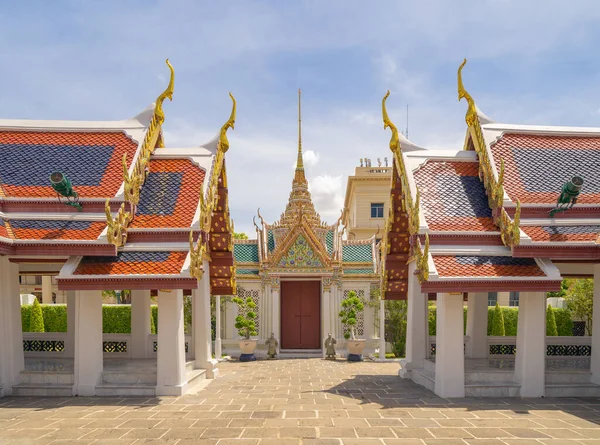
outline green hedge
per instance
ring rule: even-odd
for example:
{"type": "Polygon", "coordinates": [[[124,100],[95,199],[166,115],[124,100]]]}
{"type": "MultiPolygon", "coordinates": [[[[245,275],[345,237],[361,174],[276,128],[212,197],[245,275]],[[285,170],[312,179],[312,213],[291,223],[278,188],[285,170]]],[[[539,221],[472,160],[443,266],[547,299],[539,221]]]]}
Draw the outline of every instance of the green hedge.
{"type": "Polygon", "coordinates": [[[42,309],[45,328],[46,332],[67,332],[67,312],[66,305],[42,305],[42,309]]]}
{"type": "Polygon", "coordinates": [[[121,305],[109,306],[103,305],[102,309],[103,311],[103,333],[131,333],[131,305],[121,305]]]}
{"type": "MultiPolygon", "coordinates": [[[[556,321],[557,328],[559,336],[573,336],[573,322],[570,314],[567,309],[556,308],[552,308],[556,321]]],[[[517,336],[518,312],[518,307],[501,307],[504,320],[505,336],[517,336]]],[[[436,335],[436,306],[429,306],[428,321],[429,335],[436,335]]],[[[494,311],[494,307],[489,307],[488,312],[487,335],[491,336],[492,323],[494,311]]],[[[464,308],[465,313],[464,317],[465,331],[466,334],[467,307],[464,308]]]]}

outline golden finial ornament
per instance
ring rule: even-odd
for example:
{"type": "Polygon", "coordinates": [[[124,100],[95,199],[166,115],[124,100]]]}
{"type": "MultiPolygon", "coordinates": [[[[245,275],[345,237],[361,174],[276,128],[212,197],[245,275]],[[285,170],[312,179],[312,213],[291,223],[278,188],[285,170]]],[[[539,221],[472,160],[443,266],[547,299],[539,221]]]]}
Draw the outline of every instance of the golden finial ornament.
{"type": "Polygon", "coordinates": [[[155,114],[157,121],[159,125],[163,123],[165,119],[165,117],[162,106],[165,99],[172,101],[172,99],[174,88],[174,71],[173,67],[167,57],[166,63],[170,70],[170,79],[169,84],[165,90],[158,97],[156,101],[155,114]]]}
{"type": "Polygon", "coordinates": [[[133,218],[130,212],[125,212],[125,203],[122,203],[115,218],[112,217],[110,206],[110,201],[108,198],[105,203],[105,211],[107,223],[107,238],[109,242],[117,247],[121,247],[126,244],[127,234],[127,227],[133,218]]]}
{"type": "Polygon", "coordinates": [[[390,119],[386,107],[386,101],[390,94],[390,91],[388,90],[385,95],[382,101],[382,113],[384,126],[384,130],[390,128],[392,134],[389,145],[392,152],[395,156],[401,156],[401,151],[400,146],[398,129],[397,128],[390,119]]]}
{"type": "Polygon", "coordinates": [[[463,62],[458,69],[458,100],[465,98],[468,104],[467,112],[465,116],[465,120],[468,126],[472,126],[477,118],[477,110],[472,96],[468,93],[464,87],[462,79],[462,70],[467,62],[466,57],[463,62]]]}
{"type": "Polygon", "coordinates": [[[192,229],[189,236],[190,260],[190,266],[189,268],[190,276],[200,280],[204,274],[203,263],[204,258],[206,250],[206,246],[202,241],[202,235],[200,234],[195,245],[193,237],[194,234],[192,229]]]}
{"type": "Polygon", "coordinates": [[[131,175],[129,175],[127,164],[127,153],[124,153],[122,160],[123,173],[124,185],[125,199],[133,205],[135,206],[139,203],[140,195],[140,188],[143,182],[143,172],[139,172],[139,166],[140,162],[138,162],[131,175]]]}
{"type": "Polygon", "coordinates": [[[236,101],[234,97],[230,91],[229,95],[233,102],[232,109],[230,117],[226,123],[222,127],[220,131],[219,142],[219,150],[226,154],[229,148],[229,142],[227,138],[227,130],[230,128],[234,129],[234,127],[236,116],[236,101]]]}
{"type": "Polygon", "coordinates": [[[301,90],[299,87],[298,92],[298,153],[296,169],[304,169],[303,163],[302,146],[301,123],[301,90]]]}

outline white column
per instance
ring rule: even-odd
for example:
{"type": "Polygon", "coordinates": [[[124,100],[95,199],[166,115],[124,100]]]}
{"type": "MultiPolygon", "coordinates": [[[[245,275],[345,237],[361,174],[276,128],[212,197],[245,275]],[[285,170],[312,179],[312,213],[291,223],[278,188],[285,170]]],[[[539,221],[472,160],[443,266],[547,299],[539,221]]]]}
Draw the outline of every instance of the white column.
{"type": "Polygon", "coordinates": [[[141,359],[148,358],[148,338],[151,332],[151,294],[150,290],[131,290],[131,342],[130,347],[132,358],[141,359]]]}
{"type": "Polygon", "coordinates": [[[321,305],[322,334],[320,339],[323,356],[324,359],[326,355],[326,351],[324,347],[324,340],[328,335],[331,331],[330,318],[330,308],[331,288],[323,286],[323,290],[322,294],[321,305]]]}
{"type": "Polygon", "coordinates": [[[48,275],[42,275],[42,303],[45,304],[51,304],[53,303],[52,296],[52,276],[48,275]]]}
{"type": "Polygon", "coordinates": [[[280,319],[280,286],[276,287],[272,286],[271,290],[272,304],[273,309],[272,318],[272,324],[273,328],[272,331],[277,339],[281,342],[280,319]]]}
{"type": "Polygon", "coordinates": [[[435,361],[435,394],[441,397],[465,397],[464,357],[463,298],[463,293],[451,294],[447,293],[438,293],[437,298],[436,356],[435,361]]]}
{"type": "Polygon", "coordinates": [[[102,324],[102,293],[98,290],[92,291],[77,291],[75,298],[75,340],[74,363],[74,377],[75,381],[74,390],[75,395],[84,396],[94,396],[96,385],[100,384],[103,367],[102,324]]]}
{"type": "Polygon", "coordinates": [[[400,361],[401,367],[399,371],[399,376],[403,378],[411,378],[411,369],[423,368],[427,352],[428,338],[427,295],[422,293],[420,284],[415,274],[416,265],[412,261],[409,265],[408,276],[408,285],[406,350],[405,359],[400,361]]]}
{"type": "MultiPolygon", "coordinates": [[[[592,336],[591,340],[592,344],[591,357],[591,363],[590,370],[592,374],[591,381],[596,384],[600,384],[600,310],[595,310],[593,313],[592,326],[597,327],[592,330],[592,336]]],[[[595,264],[593,267],[594,280],[593,291],[593,308],[600,308],[600,264],[595,264]]]]}
{"type": "Polygon", "coordinates": [[[157,372],[157,378],[156,395],[170,395],[177,396],[182,395],[185,391],[185,346],[184,327],[183,290],[159,291],[158,299],[157,372]]]}
{"type": "Polygon", "coordinates": [[[65,345],[65,357],[72,358],[74,357],[75,346],[76,314],[76,291],[71,290],[66,292],[67,296],[67,333],[65,345]]]}
{"type": "Polygon", "coordinates": [[[488,353],[487,338],[488,304],[488,293],[468,293],[467,320],[467,330],[466,334],[469,338],[466,350],[466,356],[470,358],[487,358],[488,353]]]}
{"type": "MultiPolygon", "coordinates": [[[[195,368],[206,369],[206,377],[210,379],[215,378],[218,372],[217,365],[217,360],[212,360],[211,335],[210,288],[209,276],[205,273],[202,279],[200,280],[198,289],[193,290],[192,298],[193,312],[192,316],[195,360],[195,368]]],[[[205,272],[209,270],[209,266],[207,261],[205,261],[204,268],[205,272]]]]}
{"type": "Polygon", "coordinates": [[[519,310],[517,334],[517,348],[515,363],[515,380],[521,384],[520,397],[542,397],[545,393],[546,324],[546,295],[542,292],[530,292],[528,293],[520,293],[519,302],[519,310]]]}
{"type": "Polygon", "coordinates": [[[385,300],[381,299],[380,301],[379,314],[379,361],[385,361],[386,357],[385,325],[385,300]]]}
{"type": "Polygon", "coordinates": [[[214,354],[216,360],[220,360],[222,356],[222,352],[221,329],[221,296],[215,296],[216,300],[215,305],[215,319],[216,317],[215,334],[214,354]]]}
{"type": "Polygon", "coordinates": [[[11,395],[12,387],[20,381],[20,373],[24,368],[23,338],[22,333],[19,274],[19,268],[18,264],[10,262],[7,257],[0,257],[0,344],[0,384],[1,388],[0,395],[11,395]]]}

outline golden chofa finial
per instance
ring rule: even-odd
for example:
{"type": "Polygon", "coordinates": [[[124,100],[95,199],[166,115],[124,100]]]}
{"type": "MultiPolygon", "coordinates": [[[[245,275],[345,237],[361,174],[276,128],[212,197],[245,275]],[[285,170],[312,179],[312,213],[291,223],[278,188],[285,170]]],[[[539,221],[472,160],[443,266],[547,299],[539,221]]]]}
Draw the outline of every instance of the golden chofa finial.
{"type": "Polygon", "coordinates": [[[468,108],[467,112],[465,116],[465,120],[468,126],[471,126],[475,121],[477,117],[477,112],[476,108],[475,103],[472,97],[466,90],[464,87],[462,79],[462,70],[467,62],[466,57],[463,62],[460,66],[458,70],[458,98],[459,102],[463,97],[467,100],[468,104],[468,108]]]}
{"type": "Polygon", "coordinates": [[[170,70],[170,79],[169,84],[163,93],[158,97],[156,101],[155,114],[158,124],[162,124],[165,120],[165,116],[163,111],[162,104],[167,97],[171,102],[174,89],[174,70],[168,59],[166,59],[166,63],[170,70]]]}
{"type": "Polygon", "coordinates": [[[390,128],[392,133],[389,145],[391,150],[394,155],[399,156],[401,152],[398,131],[397,127],[393,123],[389,118],[386,107],[386,101],[390,94],[390,91],[388,90],[385,95],[382,101],[382,112],[384,127],[384,129],[390,128]]]}
{"type": "Polygon", "coordinates": [[[227,138],[227,130],[230,128],[234,129],[234,127],[236,116],[236,101],[234,97],[230,91],[229,95],[233,102],[231,114],[229,119],[222,127],[220,131],[219,142],[219,149],[224,153],[228,152],[229,146],[229,142],[227,138]]]}

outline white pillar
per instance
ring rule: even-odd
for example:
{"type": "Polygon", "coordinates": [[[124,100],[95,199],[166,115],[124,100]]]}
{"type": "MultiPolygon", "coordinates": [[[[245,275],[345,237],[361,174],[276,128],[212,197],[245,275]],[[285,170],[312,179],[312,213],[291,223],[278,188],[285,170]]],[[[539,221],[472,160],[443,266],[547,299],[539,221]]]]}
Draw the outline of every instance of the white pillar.
{"type": "Polygon", "coordinates": [[[469,338],[466,350],[466,356],[470,358],[487,358],[488,353],[487,338],[488,306],[488,293],[468,293],[467,320],[467,330],[466,334],[469,338]]]}
{"type": "Polygon", "coordinates": [[[159,291],[158,296],[157,374],[156,395],[170,395],[177,396],[182,395],[185,391],[185,346],[184,325],[183,290],[159,291]]]}
{"type": "Polygon", "coordinates": [[[405,359],[400,361],[401,367],[399,371],[399,376],[403,378],[411,378],[411,369],[423,368],[427,354],[428,336],[427,295],[422,293],[420,284],[415,274],[416,265],[413,262],[409,264],[408,277],[408,287],[406,348],[405,359]]]}
{"type": "Polygon", "coordinates": [[[102,308],[102,293],[98,290],[93,291],[77,291],[75,298],[75,340],[74,363],[74,394],[81,396],[95,396],[95,388],[100,382],[103,369],[102,308]]]}
{"type": "Polygon", "coordinates": [[[42,303],[45,304],[51,304],[53,303],[52,296],[52,276],[48,275],[42,275],[42,303]]]}
{"type": "Polygon", "coordinates": [[[65,345],[65,357],[72,358],[74,357],[75,346],[76,314],[76,291],[71,290],[66,292],[67,294],[67,333],[65,345]]]}
{"type": "Polygon", "coordinates": [[[18,264],[10,262],[7,257],[0,257],[0,344],[0,387],[1,385],[0,395],[11,395],[12,387],[20,382],[20,373],[24,368],[23,338],[22,334],[21,311],[19,276],[19,268],[18,264]]]}
{"type": "MultiPolygon", "coordinates": [[[[596,384],[600,384],[600,310],[595,310],[593,313],[592,326],[596,328],[592,330],[592,336],[591,340],[592,344],[591,353],[591,363],[590,370],[592,374],[591,381],[596,384]]],[[[593,267],[594,282],[593,289],[593,308],[600,308],[600,264],[595,264],[593,267]]]]}
{"type": "Polygon", "coordinates": [[[222,352],[221,329],[221,296],[217,295],[215,303],[215,319],[216,317],[215,333],[214,354],[216,360],[220,360],[222,356],[222,352]]]}
{"type": "Polygon", "coordinates": [[[385,361],[386,357],[385,325],[385,300],[381,299],[380,301],[379,314],[379,361],[385,361]]]}
{"type": "Polygon", "coordinates": [[[438,293],[437,300],[436,352],[435,365],[435,394],[443,398],[465,396],[465,382],[464,367],[463,294],[438,293]]]}
{"type": "Polygon", "coordinates": [[[542,292],[530,292],[528,293],[520,293],[519,300],[519,309],[515,366],[515,380],[521,384],[520,397],[542,397],[545,393],[546,324],[546,294],[542,292]]]}
{"type": "MultiPolygon", "coordinates": [[[[218,372],[217,365],[217,361],[212,359],[211,337],[210,286],[209,276],[205,273],[202,279],[199,280],[199,285],[198,289],[193,290],[192,298],[193,310],[192,316],[195,360],[195,368],[206,369],[206,377],[210,379],[215,378],[218,372]]],[[[205,261],[204,268],[205,272],[209,270],[209,266],[207,261],[205,261]]]]}
{"type": "Polygon", "coordinates": [[[271,291],[273,312],[272,315],[272,324],[273,328],[272,331],[274,334],[275,338],[281,342],[280,319],[280,287],[272,286],[271,291]]]}
{"type": "Polygon", "coordinates": [[[150,290],[131,290],[131,340],[130,349],[132,358],[141,359],[148,358],[148,338],[151,332],[151,294],[150,290]]]}

